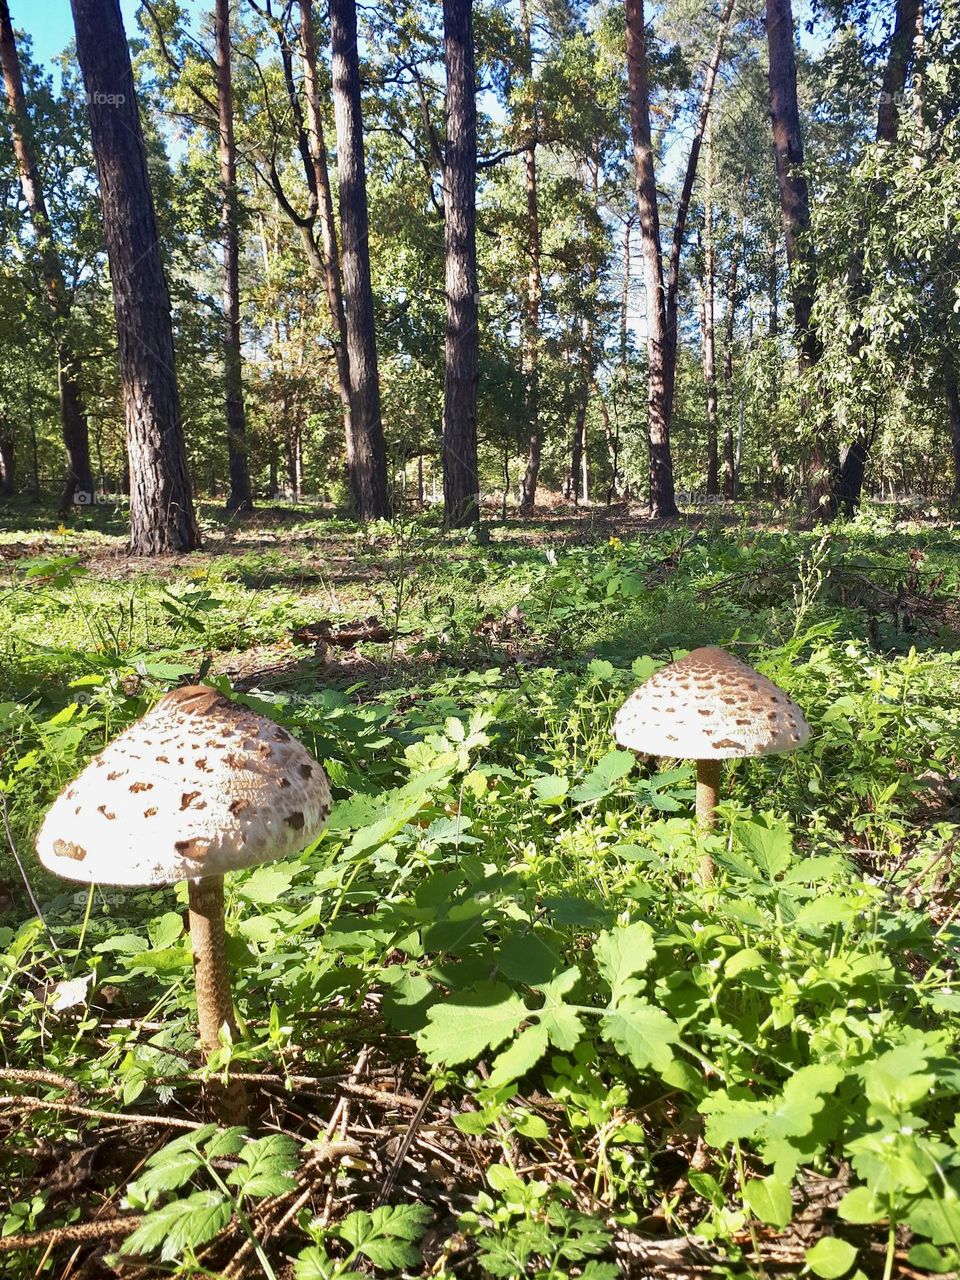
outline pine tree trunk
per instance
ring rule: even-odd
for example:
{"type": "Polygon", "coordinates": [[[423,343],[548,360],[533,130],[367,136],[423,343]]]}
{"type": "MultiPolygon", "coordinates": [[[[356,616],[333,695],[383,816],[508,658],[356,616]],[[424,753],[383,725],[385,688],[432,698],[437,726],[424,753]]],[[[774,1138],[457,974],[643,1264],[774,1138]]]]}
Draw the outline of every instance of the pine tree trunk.
{"type": "Polygon", "coordinates": [[[741,245],[742,228],[733,241],[726,290],[725,332],[724,336],[723,367],[725,390],[725,402],[723,444],[723,495],[728,501],[736,498],[737,480],[733,422],[732,390],[733,372],[733,349],[735,326],[738,270],[741,245]]]}
{"type": "MultiPolygon", "coordinates": [[[[321,230],[322,262],[328,305],[335,332],[334,345],[339,394],[343,419],[348,477],[354,494],[354,448],[351,411],[351,386],[346,319],[343,301],[340,258],[326,146],[323,131],[320,103],[317,54],[312,9],[313,0],[300,0],[302,53],[304,73],[304,86],[307,110],[308,152],[313,182],[321,230]]],[[[307,237],[312,242],[312,228],[307,237]]]]}
{"type": "Polygon", "coordinates": [[[713,215],[713,169],[712,120],[708,119],[705,142],[704,241],[704,271],[702,295],[702,364],[706,395],[707,433],[707,459],[706,492],[708,496],[716,496],[719,488],[715,323],[715,261],[713,215]]]}
{"type": "Polygon", "coordinates": [[[663,518],[676,517],[677,511],[670,444],[667,379],[668,342],[665,293],[662,268],[659,217],[651,135],[648,74],[643,0],[626,0],[626,23],[628,87],[639,219],[641,231],[647,314],[649,499],[651,516],[663,518]]]}
{"type": "Polygon", "coordinates": [[[447,85],[445,162],[443,174],[444,202],[446,313],[444,404],[442,436],[445,518],[449,527],[469,526],[479,521],[479,485],[477,456],[478,302],[476,235],[476,165],[477,159],[476,80],[471,0],[443,0],[444,40],[447,85]]]}
{"type": "Polygon", "coordinates": [[[117,323],[119,367],[123,386],[130,474],[131,553],[146,555],[188,551],[200,546],[188,473],[176,376],[169,296],[164,272],[131,65],[118,0],[71,0],[76,31],[77,53],[86,89],[93,147],[96,160],[117,323]]]}
{"type": "MultiPolygon", "coordinates": [[[[780,198],[781,214],[791,285],[799,368],[810,369],[818,362],[822,348],[811,320],[816,287],[816,264],[811,235],[811,218],[798,104],[792,0],[768,0],[766,11],[770,106],[774,155],[780,198]]],[[[831,448],[822,426],[815,427],[808,453],[808,486],[810,509],[819,519],[828,520],[836,514],[835,464],[830,461],[831,448]]],[[[816,417],[816,406],[809,407],[816,417]]]]}
{"type": "Polygon", "coordinates": [[[67,462],[67,471],[60,501],[60,511],[65,514],[70,508],[77,490],[93,495],[94,484],[90,463],[88,426],[80,378],[79,364],[66,331],[71,309],[71,304],[53,236],[37,160],[33,150],[18,54],[7,0],[0,0],[0,65],[3,75],[14,152],[22,190],[31,218],[53,322],[58,362],[58,383],[61,424],[67,462]]]}
{"type": "Polygon", "coordinates": [[[226,504],[227,510],[240,512],[253,510],[250,486],[242,374],[239,266],[239,214],[233,117],[230,28],[230,0],[216,0],[214,16],[218,118],[218,150],[221,196],[221,222],[223,253],[223,351],[227,437],[230,489],[226,504]]]}
{"type": "MultiPolygon", "coordinates": [[[[542,294],[537,159],[538,118],[534,99],[531,109],[532,115],[527,124],[529,134],[524,156],[527,215],[527,248],[528,270],[526,306],[527,311],[523,337],[523,360],[528,438],[527,461],[521,484],[520,512],[525,515],[532,514],[535,507],[542,450],[539,416],[540,308],[542,294]]],[[[532,22],[529,0],[520,0],[521,32],[524,54],[524,73],[529,87],[533,79],[532,22]]]]}
{"type": "Polygon", "coordinates": [[[363,521],[385,518],[389,515],[386,450],[381,419],[380,395],[368,237],[369,232],[361,109],[356,0],[332,0],[329,7],[333,61],[333,95],[336,125],[340,215],[343,244],[343,294],[346,322],[353,449],[352,487],[356,512],[363,521]]]}
{"type": "Polygon", "coordinates": [[[16,470],[15,439],[9,423],[4,420],[0,420],[0,496],[11,497],[16,494],[16,470]]]}
{"type": "Polygon", "coordinates": [[[960,390],[953,362],[948,360],[944,369],[944,383],[948,414],[953,472],[953,483],[950,501],[952,506],[960,505],[960,390]]]}

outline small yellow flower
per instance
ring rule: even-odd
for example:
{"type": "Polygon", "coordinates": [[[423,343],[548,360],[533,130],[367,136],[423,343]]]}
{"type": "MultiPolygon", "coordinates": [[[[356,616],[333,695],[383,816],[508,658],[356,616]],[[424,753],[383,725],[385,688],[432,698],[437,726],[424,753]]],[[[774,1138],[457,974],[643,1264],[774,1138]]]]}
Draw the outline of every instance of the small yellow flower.
{"type": "Polygon", "coordinates": [[[56,531],[58,535],[66,537],[68,531],[65,525],[62,522],[58,527],[56,531]]]}
{"type": "Polygon", "coordinates": [[[609,540],[609,545],[612,549],[617,550],[621,549],[622,545],[621,540],[615,536],[611,536],[609,540]]]}

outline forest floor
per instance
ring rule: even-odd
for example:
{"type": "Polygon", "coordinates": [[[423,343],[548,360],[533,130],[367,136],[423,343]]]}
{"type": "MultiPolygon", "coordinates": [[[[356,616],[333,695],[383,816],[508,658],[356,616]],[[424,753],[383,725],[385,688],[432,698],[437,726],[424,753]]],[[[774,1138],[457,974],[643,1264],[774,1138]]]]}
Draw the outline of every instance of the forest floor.
{"type": "Polygon", "coordinates": [[[960,995],[955,988],[960,928],[960,535],[952,522],[886,507],[825,531],[799,529],[785,513],[732,508],[664,526],[622,509],[554,513],[533,522],[490,522],[487,539],[442,534],[430,517],[364,529],[317,508],[279,506],[231,523],[205,507],[203,553],[147,563],[126,556],[120,516],[97,508],[64,527],[24,504],[0,510],[0,924],[0,1276],[245,1276],[329,1280],[365,1275],[603,1277],[811,1273],[822,1278],[953,1273],[960,1269],[960,995]],[[337,803],[325,835],[301,855],[229,878],[228,927],[241,1037],[220,1054],[252,1093],[250,1134],[217,1132],[205,1115],[209,1086],[197,1050],[184,890],[92,890],[57,882],[39,867],[31,846],[45,807],[87,759],[173,685],[211,679],[294,730],[326,765],[337,803]],[[717,836],[704,836],[693,823],[691,763],[637,759],[614,746],[610,723],[622,700],[659,664],[702,644],[720,644],[762,670],[799,701],[814,731],[804,751],[729,766],[717,836]],[[718,862],[717,882],[702,887],[693,873],[704,851],[718,862]],[[34,915],[15,854],[44,916],[34,915]]]}

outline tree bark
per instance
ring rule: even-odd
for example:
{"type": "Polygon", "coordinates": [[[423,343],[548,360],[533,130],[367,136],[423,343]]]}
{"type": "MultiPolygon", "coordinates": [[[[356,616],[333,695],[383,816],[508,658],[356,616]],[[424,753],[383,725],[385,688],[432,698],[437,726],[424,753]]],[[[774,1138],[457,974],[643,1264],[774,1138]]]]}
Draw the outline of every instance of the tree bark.
{"type": "Polygon", "coordinates": [[[476,237],[476,177],[477,155],[476,82],[471,0],[443,0],[446,77],[446,138],[443,175],[444,207],[446,315],[444,403],[442,433],[442,457],[446,524],[454,528],[476,524],[479,519],[479,484],[477,454],[478,298],[476,237]]]}
{"type": "Polygon", "coordinates": [[[389,517],[386,450],[381,419],[380,394],[368,236],[368,214],[361,107],[356,0],[331,0],[330,7],[334,109],[336,125],[340,215],[343,244],[343,292],[346,322],[354,464],[351,479],[356,512],[363,521],[389,517]]]}
{"type": "Polygon", "coordinates": [[[119,364],[123,387],[130,472],[131,553],[146,555],[188,551],[200,546],[189,481],[175,368],[169,296],[164,272],[131,65],[118,0],[71,0],[79,61],[86,90],[93,145],[98,175],[117,326],[119,364]]]}
{"type": "Polygon", "coordinates": [[[16,494],[16,468],[15,439],[10,424],[4,419],[0,419],[0,496],[11,497],[16,494]]]}
{"type": "Polygon", "coordinates": [[[719,485],[715,335],[715,268],[713,210],[713,163],[712,126],[708,117],[705,142],[704,243],[704,266],[702,298],[702,368],[706,392],[707,444],[706,492],[708,496],[717,496],[719,485]]]}
{"type": "Polygon", "coordinates": [[[947,407],[953,469],[953,482],[950,500],[952,506],[956,506],[960,501],[960,390],[954,365],[951,359],[945,363],[944,374],[944,382],[947,407]]]}
{"type": "Polygon", "coordinates": [[[533,78],[532,21],[528,0],[521,0],[521,30],[524,52],[524,70],[531,99],[528,142],[524,152],[526,200],[527,206],[527,244],[528,272],[526,305],[527,311],[523,340],[523,365],[525,377],[528,442],[527,462],[521,485],[520,514],[529,515],[534,512],[542,450],[539,416],[540,309],[542,286],[540,263],[540,236],[538,200],[537,149],[538,120],[535,99],[529,87],[533,78]]]}
{"type": "Polygon", "coordinates": [[[90,463],[89,438],[79,363],[67,330],[71,304],[54,239],[36,156],[34,152],[18,54],[7,0],[0,0],[0,59],[8,108],[13,147],[22,190],[30,215],[47,291],[48,304],[52,315],[58,363],[58,384],[61,424],[67,462],[67,471],[60,501],[60,511],[65,514],[70,508],[77,490],[92,494],[94,486],[90,463]]]}
{"type": "Polygon", "coordinates": [[[228,511],[244,512],[253,510],[250,486],[246,421],[243,395],[239,271],[239,212],[233,115],[230,26],[230,0],[215,0],[214,20],[218,119],[218,152],[221,194],[221,221],[223,252],[223,306],[224,320],[223,349],[226,419],[230,488],[226,506],[228,511]]]}
{"type": "MultiPolygon", "coordinates": [[[[311,0],[300,0],[302,53],[307,119],[309,166],[307,170],[308,186],[311,181],[321,228],[322,262],[328,305],[335,332],[334,350],[345,437],[347,472],[352,491],[356,492],[354,477],[355,462],[351,412],[351,386],[346,319],[342,291],[340,258],[320,103],[317,53],[311,0]]],[[[307,237],[312,242],[312,228],[307,237]]]]}
{"type": "MultiPolygon", "coordinates": [[[[801,370],[812,368],[820,358],[821,345],[811,319],[816,287],[816,260],[811,235],[809,193],[804,168],[804,155],[799,114],[792,0],[767,0],[766,24],[771,125],[783,230],[790,276],[798,359],[801,370]]],[[[816,426],[808,453],[808,484],[810,509],[819,519],[830,520],[836,514],[835,463],[830,460],[831,449],[822,426],[816,426]]]]}
{"type": "Polygon", "coordinates": [[[735,500],[737,491],[737,472],[734,440],[732,394],[733,368],[733,348],[735,329],[738,272],[742,232],[742,225],[733,241],[726,287],[726,302],[723,359],[723,370],[726,395],[725,400],[723,443],[723,494],[726,499],[735,500]]]}
{"type": "Polygon", "coordinates": [[[638,209],[642,240],[647,319],[648,385],[649,508],[652,516],[667,518],[677,516],[670,441],[669,401],[667,391],[667,317],[660,242],[660,230],[650,120],[648,74],[643,0],[626,0],[626,38],[630,116],[635,168],[638,209]]]}

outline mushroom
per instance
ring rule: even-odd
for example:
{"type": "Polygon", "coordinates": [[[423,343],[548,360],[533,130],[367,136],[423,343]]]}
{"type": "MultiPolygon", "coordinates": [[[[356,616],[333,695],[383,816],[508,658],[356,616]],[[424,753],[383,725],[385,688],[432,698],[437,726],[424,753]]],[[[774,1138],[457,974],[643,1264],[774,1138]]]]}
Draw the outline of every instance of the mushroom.
{"type": "MultiPolygon", "coordinates": [[[[625,702],[615,718],[614,735],[619,745],[644,754],[696,760],[697,770],[696,814],[703,830],[714,828],[722,759],[791,752],[805,745],[811,731],[799,707],[771,681],[720,648],[704,646],[654,673],[625,702]]],[[[708,854],[701,859],[700,876],[705,883],[713,878],[714,866],[708,854]]]]}
{"type": "MultiPolygon", "coordinates": [[[[331,810],[330,788],[324,771],[303,745],[281,726],[203,685],[176,689],[106,747],[58,797],[47,814],[36,843],[42,865],[67,880],[122,886],[156,886],[187,880],[200,1041],[207,1058],[218,1048],[222,1025],[235,1026],[225,949],[223,873],[278,859],[302,849],[319,835],[331,810]]],[[[234,1081],[226,1101],[224,1119],[236,1120],[245,1110],[245,1099],[234,1081]]]]}

